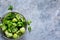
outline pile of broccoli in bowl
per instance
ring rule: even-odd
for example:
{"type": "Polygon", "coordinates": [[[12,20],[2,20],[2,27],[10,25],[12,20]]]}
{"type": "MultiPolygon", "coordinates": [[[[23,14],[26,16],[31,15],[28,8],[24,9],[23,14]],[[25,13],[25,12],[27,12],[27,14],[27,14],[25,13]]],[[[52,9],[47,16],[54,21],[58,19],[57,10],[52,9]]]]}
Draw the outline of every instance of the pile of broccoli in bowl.
{"type": "Polygon", "coordinates": [[[0,24],[0,28],[1,28],[4,34],[7,38],[14,38],[15,39],[22,36],[26,31],[27,24],[26,20],[24,16],[16,12],[8,12],[2,19],[2,23],[0,24]]]}
{"type": "Polygon", "coordinates": [[[2,33],[6,39],[7,38],[9,39],[7,40],[12,39],[17,39],[21,37],[25,34],[25,33],[28,25],[28,31],[31,32],[31,28],[30,23],[31,25],[31,20],[29,20],[27,21],[23,15],[17,12],[12,12],[13,9],[13,6],[10,5],[8,9],[8,10],[12,11],[10,12],[9,12],[1,18],[0,28],[2,32],[2,33]]]}

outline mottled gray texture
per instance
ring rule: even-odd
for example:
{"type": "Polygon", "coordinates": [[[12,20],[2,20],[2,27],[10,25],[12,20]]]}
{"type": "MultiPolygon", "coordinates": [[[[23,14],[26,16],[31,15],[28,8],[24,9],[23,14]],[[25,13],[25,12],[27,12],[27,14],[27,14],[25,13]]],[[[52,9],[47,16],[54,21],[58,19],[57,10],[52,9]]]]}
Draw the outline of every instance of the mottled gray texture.
{"type": "MultiPolygon", "coordinates": [[[[2,17],[7,11],[7,9],[9,5],[13,5],[14,7],[13,11],[16,11],[24,15],[27,20],[30,19],[32,20],[32,25],[31,23],[32,29],[31,33],[30,33],[27,31],[25,35],[21,40],[60,40],[60,0],[0,0],[0,17],[2,17]]],[[[4,40],[5,39],[1,37],[1,36],[0,34],[0,40],[4,40]]]]}

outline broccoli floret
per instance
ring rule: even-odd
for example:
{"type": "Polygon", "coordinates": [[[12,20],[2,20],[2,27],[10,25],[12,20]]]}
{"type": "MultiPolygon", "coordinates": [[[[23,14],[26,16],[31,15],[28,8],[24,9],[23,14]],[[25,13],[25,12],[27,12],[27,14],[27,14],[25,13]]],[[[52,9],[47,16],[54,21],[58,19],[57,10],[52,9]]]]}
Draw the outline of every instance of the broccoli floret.
{"type": "Polygon", "coordinates": [[[14,35],[11,33],[9,33],[6,29],[5,33],[7,37],[12,37],[14,35]]]}
{"type": "Polygon", "coordinates": [[[16,17],[19,21],[20,19],[20,15],[18,14],[16,14],[16,17]]]}
{"type": "Polygon", "coordinates": [[[12,22],[17,22],[17,20],[18,19],[14,18],[13,17],[12,22]]]}
{"type": "Polygon", "coordinates": [[[23,33],[25,33],[25,28],[23,26],[21,29],[20,27],[20,32],[23,33]]]}
{"type": "Polygon", "coordinates": [[[13,8],[13,6],[11,4],[8,8],[8,10],[12,10],[13,8]]]}
{"type": "Polygon", "coordinates": [[[20,37],[22,34],[19,29],[16,33],[16,35],[17,33],[20,37]]]}
{"type": "Polygon", "coordinates": [[[12,34],[13,33],[17,32],[18,29],[17,28],[13,28],[12,30],[12,34]]]}
{"type": "Polygon", "coordinates": [[[15,33],[13,36],[14,39],[18,38],[19,36],[15,33]]]}
{"type": "Polygon", "coordinates": [[[14,24],[12,25],[16,27],[18,25],[16,23],[12,23],[14,24]]]}
{"type": "Polygon", "coordinates": [[[19,29],[16,33],[18,33],[16,34],[20,33],[20,31],[19,29]]]}
{"type": "Polygon", "coordinates": [[[7,15],[5,15],[3,19],[10,19],[11,13],[10,11],[7,15]]]}
{"type": "Polygon", "coordinates": [[[8,28],[8,32],[11,32],[11,28],[8,28]]]}
{"type": "Polygon", "coordinates": [[[21,22],[19,22],[17,23],[20,28],[23,24],[22,22],[21,22]]]}
{"type": "Polygon", "coordinates": [[[3,25],[2,22],[1,24],[0,22],[0,29],[3,25]]]}
{"type": "Polygon", "coordinates": [[[7,27],[4,25],[1,27],[3,31],[6,30],[7,27]]]}
{"type": "Polygon", "coordinates": [[[11,21],[7,21],[8,27],[11,27],[13,24],[11,21]]]}
{"type": "Polygon", "coordinates": [[[27,23],[29,25],[33,22],[30,20],[28,20],[27,23]]]}
{"type": "Polygon", "coordinates": [[[25,22],[25,18],[23,17],[21,18],[22,22],[25,22]]]}
{"type": "Polygon", "coordinates": [[[7,20],[3,19],[2,22],[2,23],[7,24],[7,20]]]}
{"type": "Polygon", "coordinates": [[[28,26],[28,31],[31,32],[31,26],[28,26]]]}

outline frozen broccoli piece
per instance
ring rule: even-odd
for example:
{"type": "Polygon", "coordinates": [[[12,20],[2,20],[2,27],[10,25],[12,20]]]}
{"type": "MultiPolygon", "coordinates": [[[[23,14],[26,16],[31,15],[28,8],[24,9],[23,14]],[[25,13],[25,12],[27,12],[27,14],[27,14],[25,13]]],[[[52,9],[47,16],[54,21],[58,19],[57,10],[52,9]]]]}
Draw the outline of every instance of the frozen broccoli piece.
{"type": "Polygon", "coordinates": [[[18,25],[16,23],[12,23],[14,24],[12,25],[16,27],[18,25]]]}
{"type": "Polygon", "coordinates": [[[13,6],[11,4],[8,8],[8,10],[12,10],[13,8],[13,6]]]}
{"type": "Polygon", "coordinates": [[[20,33],[20,31],[19,29],[16,33],[18,33],[16,34],[20,33]]]}
{"type": "Polygon", "coordinates": [[[17,26],[21,26],[20,27],[24,24],[21,22],[16,23],[19,25],[17,26]]]}
{"type": "Polygon", "coordinates": [[[1,24],[0,22],[0,29],[3,25],[2,22],[1,24]]]}
{"type": "Polygon", "coordinates": [[[6,29],[5,33],[7,37],[12,37],[14,35],[11,33],[9,33],[6,29]]]}
{"type": "Polygon", "coordinates": [[[20,14],[16,14],[16,17],[19,21],[20,19],[20,14]]]}
{"type": "Polygon", "coordinates": [[[28,31],[31,32],[31,26],[28,26],[28,31]]]}
{"type": "Polygon", "coordinates": [[[19,36],[15,33],[13,36],[14,39],[18,38],[19,36]]]}
{"type": "Polygon", "coordinates": [[[8,14],[4,16],[3,20],[5,20],[10,19],[11,13],[10,11],[8,14]]]}
{"type": "Polygon", "coordinates": [[[25,28],[23,26],[21,29],[20,27],[20,32],[23,33],[25,33],[25,28]]]}
{"type": "Polygon", "coordinates": [[[4,25],[1,27],[3,31],[6,30],[7,27],[4,25]]]}
{"type": "Polygon", "coordinates": [[[8,32],[11,32],[11,28],[8,28],[8,32]]]}
{"type": "Polygon", "coordinates": [[[16,35],[17,33],[20,37],[22,34],[19,29],[16,33],[16,35]]]}
{"type": "Polygon", "coordinates": [[[3,19],[2,22],[2,23],[7,24],[7,20],[3,19]]]}
{"type": "Polygon", "coordinates": [[[21,18],[22,22],[25,22],[25,18],[23,17],[21,18]]]}
{"type": "Polygon", "coordinates": [[[13,33],[17,32],[18,29],[17,28],[13,28],[12,30],[12,34],[13,33]]]}
{"type": "Polygon", "coordinates": [[[29,25],[33,22],[30,20],[28,20],[27,23],[29,25]]]}
{"type": "Polygon", "coordinates": [[[18,19],[14,18],[13,17],[12,22],[17,22],[17,20],[18,19]]]}
{"type": "Polygon", "coordinates": [[[7,21],[8,27],[11,27],[13,24],[11,21],[7,21]]]}

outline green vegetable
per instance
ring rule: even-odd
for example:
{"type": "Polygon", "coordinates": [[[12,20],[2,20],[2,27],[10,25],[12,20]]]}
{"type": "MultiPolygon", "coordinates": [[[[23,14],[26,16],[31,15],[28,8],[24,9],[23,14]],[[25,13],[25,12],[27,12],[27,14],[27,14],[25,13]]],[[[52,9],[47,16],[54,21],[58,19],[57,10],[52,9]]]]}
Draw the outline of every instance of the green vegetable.
{"type": "Polygon", "coordinates": [[[7,27],[4,25],[1,27],[3,31],[6,30],[7,27]]]}
{"type": "Polygon", "coordinates": [[[11,4],[8,8],[8,10],[12,10],[13,8],[13,6],[11,4]]]}
{"type": "Polygon", "coordinates": [[[11,32],[11,28],[8,28],[8,32],[11,32]]]}
{"type": "Polygon", "coordinates": [[[9,21],[10,22],[7,21],[8,28],[9,26],[10,28],[13,24],[13,23],[9,21]]]}
{"type": "Polygon", "coordinates": [[[13,37],[15,39],[19,37],[17,34],[14,34],[13,37]]]}
{"type": "Polygon", "coordinates": [[[12,33],[8,33],[7,36],[8,37],[12,37],[12,33]]]}
{"type": "Polygon", "coordinates": [[[25,19],[23,18],[21,18],[22,22],[25,22],[25,19]]]}
{"type": "Polygon", "coordinates": [[[16,17],[19,21],[20,19],[20,15],[18,14],[16,14],[16,17]]]}
{"type": "Polygon", "coordinates": [[[10,11],[3,19],[6,20],[6,19],[10,19],[11,13],[10,11]]]}
{"type": "Polygon", "coordinates": [[[15,26],[16,28],[17,24],[16,23],[12,23],[14,27],[15,26]]]}
{"type": "Polygon", "coordinates": [[[29,25],[33,22],[30,20],[28,20],[27,23],[29,25]]]}
{"type": "Polygon", "coordinates": [[[16,33],[18,33],[16,34],[20,33],[20,31],[19,29],[16,33]]]}
{"type": "Polygon", "coordinates": [[[0,22],[0,29],[3,25],[2,22],[1,24],[0,22]]]}
{"type": "MultiPolygon", "coordinates": [[[[16,13],[18,12],[7,12],[9,13],[5,15],[2,19],[2,24],[1,22],[0,27],[5,34],[6,37],[10,38],[14,38],[15,39],[22,36],[26,31],[26,27],[28,23],[29,26],[31,22],[31,20],[28,20],[26,23],[26,18],[25,20],[24,16],[21,16],[23,15],[16,13]]],[[[28,27],[29,33],[31,31],[31,27],[30,26],[28,27]]],[[[11,9],[12,11],[12,8],[11,9]]]]}
{"type": "Polygon", "coordinates": [[[9,24],[11,22],[8,20],[6,20],[6,24],[9,24]]]}
{"type": "Polygon", "coordinates": [[[28,31],[31,32],[31,26],[28,26],[28,31]]]}
{"type": "Polygon", "coordinates": [[[3,31],[6,30],[7,27],[3,24],[1,22],[0,27],[3,31]]]}
{"type": "Polygon", "coordinates": [[[25,33],[25,28],[23,26],[21,29],[20,27],[20,32],[23,33],[25,33]]]}
{"type": "Polygon", "coordinates": [[[13,34],[8,32],[6,29],[5,33],[7,37],[12,37],[13,34]]]}
{"type": "Polygon", "coordinates": [[[19,27],[23,26],[23,23],[21,22],[19,22],[17,23],[19,27]]]}
{"type": "Polygon", "coordinates": [[[17,28],[13,28],[12,30],[12,34],[13,33],[17,32],[18,29],[17,28]]]}
{"type": "Polygon", "coordinates": [[[17,22],[17,20],[18,19],[14,18],[13,17],[12,22],[17,22]]]}

